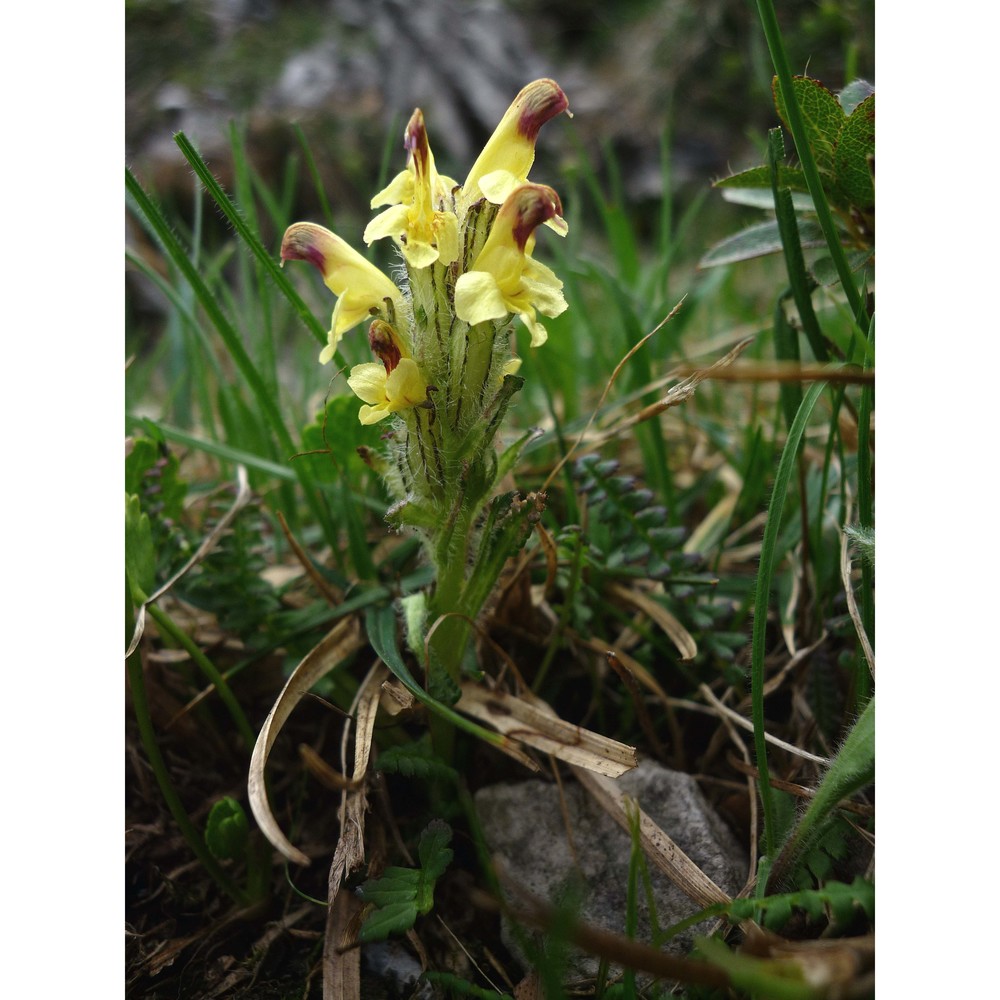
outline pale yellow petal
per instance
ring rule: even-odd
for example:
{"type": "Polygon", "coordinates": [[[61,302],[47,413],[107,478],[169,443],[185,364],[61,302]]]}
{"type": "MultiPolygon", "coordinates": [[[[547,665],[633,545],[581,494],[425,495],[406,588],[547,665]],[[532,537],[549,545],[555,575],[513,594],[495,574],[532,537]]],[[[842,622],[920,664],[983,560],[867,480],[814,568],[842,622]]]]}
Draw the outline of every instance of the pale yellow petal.
{"type": "Polygon", "coordinates": [[[473,325],[487,320],[504,318],[511,312],[506,303],[495,277],[490,273],[483,271],[469,271],[459,277],[455,287],[455,309],[459,318],[473,325]]]}
{"type": "Polygon", "coordinates": [[[395,176],[389,184],[372,198],[370,205],[372,209],[386,205],[397,205],[401,203],[412,201],[413,193],[413,176],[411,171],[403,170],[395,176]]]}
{"type": "Polygon", "coordinates": [[[451,263],[457,259],[461,249],[458,219],[453,212],[439,213],[437,231],[437,243],[440,262],[446,265],[451,263]]]}
{"type": "Polygon", "coordinates": [[[387,378],[385,368],[381,363],[373,362],[366,362],[353,367],[347,379],[348,384],[354,393],[367,404],[381,405],[387,403],[386,388],[387,378]]]}
{"type": "Polygon", "coordinates": [[[539,322],[532,312],[525,312],[520,314],[520,318],[530,332],[531,336],[531,345],[533,348],[541,346],[546,342],[548,335],[546,328],[539,322]]]}
{"type": "Polygon", "coordinates": [[[378,215],[369,222],[363,234],[364,242],[369,245],[376,240],[386,237],[390,237],[398,241],[400,234],[406,231],[408,211],[405,205],[396,205],[387,209],[378,215]]]}
{"type": "Polygon", "coordinates": [[[412,359],[403,358],[386,380],[385,389],[386,398],[393,411],[418,405],[427,399],[427,384],[416,362],[412,359]]]}
{"type": "Polygon", "coordinates": [[[535,282],[525,276],[522,280],[523,289],[528,299],[534,307],[545,315],[551,317],[556,317],[566,310],[568,306],[560,287],[547,283],[535,282]]]}
{"type": "Polygon", "coordinates": [[[537,134],[543,124],[562,111],[568,111],[568,100],[556,83],[548,78],[529,83],[515,98],[475,162],[463,186],[462,197],[467,205],[487,193],[482,189],[482,181],[488,175],[497,171],[508,172],[521,182],[525,181],[534,159],[537,134]]]}

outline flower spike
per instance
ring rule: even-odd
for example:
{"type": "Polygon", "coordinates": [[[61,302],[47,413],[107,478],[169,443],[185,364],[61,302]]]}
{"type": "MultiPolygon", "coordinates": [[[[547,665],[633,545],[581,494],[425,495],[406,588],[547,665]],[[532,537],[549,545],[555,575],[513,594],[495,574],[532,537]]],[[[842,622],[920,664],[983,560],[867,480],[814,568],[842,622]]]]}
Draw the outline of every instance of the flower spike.
{"type": "Polygon", "coordinates": [[[423,268],[439,260],[443,264],[449,264],[457,258],[459,251],[458,217],[447,206],[452,205],[452,190],[457,186],[454,181],[437,173],[428,141],[422,113],[418,107],[413,113],[404,134],[404,146],[409,154],[407,168],[395,177],[389,185],[372,199],[371,207],[392,206],[372,220],[364,232],[365,243],[389,236],[399,245],[406,260],[412,267],[423,268]]]}
{"type": "MultiPolygon", "coordinates": [[[[516,187],[526,182],[534,160],[536,139],[542,125],[561,112],[569,113],[567,96],[554,81],[548,78],[537,80],[523,88],[512,103],[474,164],[462,187],[462,200],[467,205],[485,196],[490,203],[501,205],[516,187]]],[[[558,235],[565,235],[568,227],[560,214],[547,223],[558,235]]]]}
{"type": "Polygon", "coordinates": [[[387,313],[387,299],[397,310],[403,304],[401,293],[392,280],[335,234],[318,224],[299,222],[286,229],[281,246],[281,260],[304,260],[310,262],[320,271],[327,286],[338,298],[332,317],[327,345],[320,354],[320,363],[324,364],[331,360],[344,333],[373,313],[387,313]]]}
{"type": "Polygon", "coordinates": [[[536,316],[536,310],[554,318],[567,308],[561,282],[549,268],[531,258],[536,228],[561,214],[562,206],[557,193],[548,186],[527,184],[515,189],[506,199],[497,216],[487,240],[471,269],[459,277],[455,289],[455,307],[458,317],[473,325],[490,320],[504,319],[510,313],[517,313],[531,333],[532,347],[540,346],[547,338],[547,332],[536,316]]]}

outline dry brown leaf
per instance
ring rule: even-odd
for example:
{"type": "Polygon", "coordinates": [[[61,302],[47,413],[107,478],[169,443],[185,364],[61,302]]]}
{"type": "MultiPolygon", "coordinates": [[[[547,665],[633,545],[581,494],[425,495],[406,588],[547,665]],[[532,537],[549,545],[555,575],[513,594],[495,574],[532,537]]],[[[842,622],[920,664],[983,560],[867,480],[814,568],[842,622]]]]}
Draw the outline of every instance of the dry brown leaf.
{"type": "MultiPolygon", "coordinates": [[[[640,839],[646,855],[690,898],[703,908],[718,903],[730,903],[731,897],[706,875],[652,819],[640,809],[639,814],[640,839]]],[[[629,825],[625,797],[614,782],[606,777],[574,766],[574,773],[581,784],[619,825],[629,833],[629,825]]]]}
{"type": "MultiPolygon", "coordinates": [[[[649,617],[671,639],[684,661],[693,659],[697,654],[697,645],[694,639],[682,624],[664,607],[644,592],[618,584],[613,584],[611,588],[612,593],[649,617]]],[[[662,593],[662,585],[658,585],[658,590],[662,593]]]]}
{"type": "Polygon", "coordinates": [[[323,1000],[361,1000],[360,971],[360,949],[352,947],[353,925],[362,904],[354,895],[345,892],[330,903],[323,957],[323,1000]]]}
{"type": "MultiPolygon", "coordinates": [[[[342,964],[347,958],[342,952],[348,942],[345,936],[352,923],[344,917],[346,904],[341,901],[350,894],[340,894],[344,878],[364,863],[364,840],[365,820],[368,804],[364,779],[368,768],[375,722],[384,683],[390,672],[380,661],[376,661],[362,683],[349,711],[356,722],[352,786],[342,793],[340,816],[340,834],[328,876],[328,898],[329,908],[324,945],[324,998],[352,998],[359,995],[352,990],[360,989],[359,971],[352,971],[350,977],[345,976],[342,964]]],[[[345,772],[348,731],[345,727],[342,749],[345,772]]],[[[356,908],[348,911],[354,915],[356,908]]]]}
{"type": "Polygon", "coordinates": [[[399,681],[395,679],[388,679],[382,684],[381,707],[391,716],[396,716],[401,712],[413,708],[415,701],[413,694],[399,681]]]}
{"type": "Polygon", "coordinates": [[[266,795],[265,772],[268,757],[278,734],[293,710],[314,684],[354,651],[364,644],[357,621],[353,616],[340,620],[323,639],[298,664],[279,695],[261,729],[251,757],[248,779],[248,795],[251,809],[259,827],[272,845],[288,859],[303,866],[309,864],[309,858],[290,843],[281,830],[270,808],[266,795]]]}
{"type": "Polygon", "coordinates": [[[530,701],[499,691],[490,691],[475,683],[465,682],[461,687],[462,695],[455,708],[486,723],[508,737],[582,768],[612,777],[618,776],[638,765],[635,748],[566,722],[555,715],[549,706],[537,699],[530,701]]]}

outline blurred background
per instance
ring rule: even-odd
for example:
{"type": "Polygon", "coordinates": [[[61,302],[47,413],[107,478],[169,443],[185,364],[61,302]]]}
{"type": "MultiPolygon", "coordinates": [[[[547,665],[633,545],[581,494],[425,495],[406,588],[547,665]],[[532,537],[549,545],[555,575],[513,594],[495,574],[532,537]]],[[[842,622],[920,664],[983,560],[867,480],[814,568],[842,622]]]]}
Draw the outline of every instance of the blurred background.
{"type": "MultiPolygon", "coordinates": [[[[294,126],[300,126],[311,146],[339,226],[364,225],[390,133],[393,171],[402,167],[401,131],[415,105],[423,109],[440,170],[459,179],[511,100],[525,83],[540,76],[553,76],[567,93],[575,119],[570,129],[543,129],[539,156],[549,161],[537,176],[553,182],[584,155],[601,176],[612,156],[627,204],[639,218],[664,195],[661,151],[668,148],[672,198],[689,199],[720,175],[762,161],[763,136],[775,120],[770,92],[771,70],[754,3],[747,0],[624,0],[614,4],[592,0],[273,0],[129,0],[126,4],[126,158],[143,183],[180,210],[192,199],[192,176],[171,135],[186,132],[224,184],[230,177],[230,121],[243,124],[250,159],[268,185],[281,186],[289,155],[300,149],[294,126]]],[[[874,81],[874,0],[784,0],[777,8],[794,72],[807,72],[835,91],[855,76],[874,81]]],[[[300,216],[316,210],[312,184],[300,184],[295,196],[300,216]]]]}

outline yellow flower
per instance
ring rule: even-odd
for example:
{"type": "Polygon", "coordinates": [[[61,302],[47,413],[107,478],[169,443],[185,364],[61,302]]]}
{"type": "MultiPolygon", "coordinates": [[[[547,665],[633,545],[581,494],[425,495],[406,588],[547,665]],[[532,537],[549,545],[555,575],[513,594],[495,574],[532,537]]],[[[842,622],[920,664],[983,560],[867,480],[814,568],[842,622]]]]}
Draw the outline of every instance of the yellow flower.
{"type": "Polygon", "coordinates": [[[350,387],[365,404],[359,411],[359,419],[362,424],[373,424],[398,411],[424,403],[427,398],[427,383],[417,363],[410,357],[406,346],[392,326],[376,319],[369,328],[369,344],[380,361],[360,364],[353,368],[347,380],[350,387]]]}
{"type": "Polygon", "coordinates": [[[375,423],[395,412],[423,403],[426,398],[427,386],[414,359],[402,359],[391,373],[387,373],[383,365],[375,362],[364,363],[353,367],[347,380],[350,387],[360,399],[368,405],[362,406],[359,412],[359,421],[366,425],[375,423]]]}
{"type": "MultiPolygon", "coordinates": [[[[466,206],[484,196],[493,204],[501,205],[516,187],[525,183],[534,160],[536,139],[541,126],[561,112],[569,114],[567,97],[552,79],[540,79],[524,87],[512,103],[471,169],[462,188],[462,201],[466,206]]],[[[569,229],[560,214],[547,221],[547,225],[561,236],[569,229]]]]}
{"type": "Polygon", "coordinates": [[[322,350],[319,360],[322,365],[331,360],[344,333],[358,323],[378,312],[387,315],[402,306],[402,295],[391,279],[336,235],[320,225],[302,222],[290,226],[284,235],[281,248],[281,260],[307,260],[320,271],[327,286],[338,298],[332,317],[327,346],[322,350]]]}
{"type": "Polygon", "coordinates": [[[568,307],[562,292],[562,283],[548,267],[532,259],[530,255],[535,243],[534,229],[561,213],[561,204],[557,193],[547,186],[526,184],[521,186],[508,196],[496,217],[489,236],[471,269],[459,277],[455,287],[455,309],[459,318],[473,325],[484,321],[502,319],[511,313],[517,313],[531,333],[531,345],[536,348],[547,340],[547,332],[536,316],[536,310],[549,317],[556,317],[568,307]]]}
{"type": "Polygon", "coordinates": [[[453,180],[437,173],[427,137],[422,112],[416,108],[404,133],[404,146],[409,154],[407,168],[395,177],[389,185],[372,199],[371,207],[392,206],[371,221],[364,232],[364,241],[370,245],[374,240],[389,236],[399,245],[406,260],[414,268],[424,268],[438,260],[443,264],[451,264],[459,255],[459,229],[456,214],[445,207],[453,203],[452,191],[457,185],[453,180]]]}

